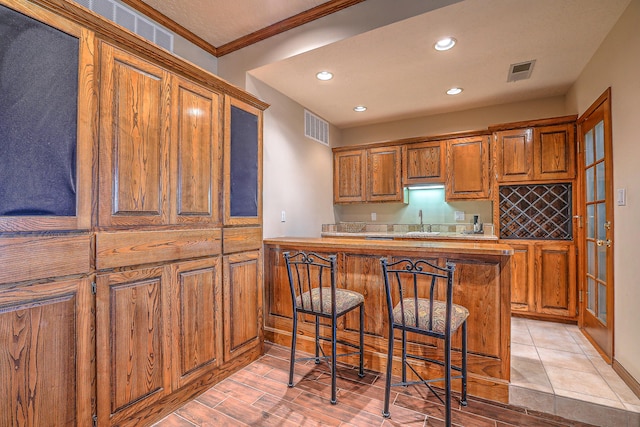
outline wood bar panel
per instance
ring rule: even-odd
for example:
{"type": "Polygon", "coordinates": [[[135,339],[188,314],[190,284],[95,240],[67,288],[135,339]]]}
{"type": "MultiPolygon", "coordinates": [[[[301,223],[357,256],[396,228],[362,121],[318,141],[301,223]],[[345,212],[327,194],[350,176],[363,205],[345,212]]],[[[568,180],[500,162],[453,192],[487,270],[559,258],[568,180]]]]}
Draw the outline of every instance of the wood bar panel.
{"type": "Polygon", "coordinates": [[[254,250],[259,250],[262,246],[262,227],[239,227],[237,228],[225,228],[223,231],[223,250],[225,254],[254,250]]]}
{"type": "MultiPolygon", "coordinates": [[[[510,321],[511,261],[513,250],[510,246],[497,244],[391,241],[363,241],[345,239],[284,238],[265,240],[265,287],[266,303],[265,333],[268,340],[285,345],[290,345],[292,322],[291,298],[285,264],[281,253],[286,250],[300,250],[338,254],[338,286],[361,292],[365,297],[365,365],[370,369],[380,371],[385,370],[388,333],[388,318],[382,273],[379,261],[381,257],[427,259],[443,265],[448,261],[456,264],[454,288],[454,302],[468,308],[471,314],[468,321],[469,387],[470,394],[498,401],[508,402],[508,383],[510,376],[510,321]]],[[[407,343],[415,353],[434,356],[441,355],[441,346],[431,340],[410,336],[407,343]]],[[[346,316],[344,323],[339,325],[340,338],[354,343],[358,340],[357,319],[346,316]]],[[[299,346],[306,351],[313,352],[313,323],[300,322],[299,346]]],[[[455,364],[460,362],[460,338],[458,333],[454,338],[452,358],[455,364]]],[[[399,372],[398,353],[394,357],[394,371],[399,372]]],[[[427,376],[437,371],[432,368],[421,368],[427,376]]]]}

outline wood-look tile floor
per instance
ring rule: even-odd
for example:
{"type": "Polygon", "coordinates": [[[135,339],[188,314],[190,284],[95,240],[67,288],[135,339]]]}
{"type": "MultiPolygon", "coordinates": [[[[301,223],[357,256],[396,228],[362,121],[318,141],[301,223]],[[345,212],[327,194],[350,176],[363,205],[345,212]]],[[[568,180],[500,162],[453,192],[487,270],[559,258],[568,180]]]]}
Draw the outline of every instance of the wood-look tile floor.
{"type": "MultiPolygon", "coordinates": [[[[364,378],[359,378],[355,368],[342,365],[338,369],[338,405],[330,405],[330,376],[326,363],[315,365],[312,361],[296,364],[293,389],[288,387],[289,349],[281,346],[265,343],[265,355],[243,369],[217,384],[206,392],[155,424],[156,427],[232,426],[368,426],[443,426],[444,407],[437,398],[424,387],[393,387],[391,394],[391,418],[385,419],[381,416],[384,394],[384,376],[368,370],[364,378]]],[[[542,413],[530,412],[520,408],[470,397],[468,407],[461,407],[454,397],[453,421],[455,426],[476,427],[539,426],[590,426],[585,424],[542,413]]]]}

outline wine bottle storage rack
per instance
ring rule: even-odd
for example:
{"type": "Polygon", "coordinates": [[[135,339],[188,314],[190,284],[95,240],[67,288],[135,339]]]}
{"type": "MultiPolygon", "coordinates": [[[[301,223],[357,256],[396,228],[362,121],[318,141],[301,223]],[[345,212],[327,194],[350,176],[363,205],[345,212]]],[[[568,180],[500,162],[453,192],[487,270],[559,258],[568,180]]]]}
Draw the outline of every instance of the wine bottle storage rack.
{"type": "Polygon", "coordinates": [[[500,228],[499,236],[503,239],[532,239],[555,240],[572,240],[572,189],[570,183],[561,183],[559,184],[517,185],[509,186],[500,186],[499,192],[500,228]]]}

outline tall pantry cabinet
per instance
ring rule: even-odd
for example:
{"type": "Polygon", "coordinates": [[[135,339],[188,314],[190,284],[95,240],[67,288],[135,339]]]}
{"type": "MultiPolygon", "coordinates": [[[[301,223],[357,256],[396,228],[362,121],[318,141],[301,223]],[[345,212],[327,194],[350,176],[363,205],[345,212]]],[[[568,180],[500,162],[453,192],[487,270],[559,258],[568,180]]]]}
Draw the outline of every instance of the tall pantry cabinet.
{"type": "MultiPolygon", "coordinates": [[[[0,19],[10,22],[25,15],[36,28],[43,23],[73,37],[70,52],[77,43],[77,90],[72,93],[73,105],[77,104],[76,137],[61,176],[74,180],[70,186],[76,193],[71,201],[72,213],[45,212],[42,204],[0,214],[0,354],[0,413],[0,425],[147,425],[259,356],[262,350],[262,111],[268,106],[255,98],[72,3],[55,0],[0,0],[0,19]]],[[[34,140],[25,152],[43,148],[34,140]]]]}

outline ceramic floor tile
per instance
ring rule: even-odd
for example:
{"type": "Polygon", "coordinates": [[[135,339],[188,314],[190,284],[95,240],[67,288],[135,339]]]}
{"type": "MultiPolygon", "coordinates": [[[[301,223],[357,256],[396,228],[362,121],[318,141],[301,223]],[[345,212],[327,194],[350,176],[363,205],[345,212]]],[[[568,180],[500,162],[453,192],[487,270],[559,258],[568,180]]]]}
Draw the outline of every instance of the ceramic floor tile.
{"type": "Polygon", "coordinates": [[[553,393],[533,390],[525,387],[513,386],[513,385],[509,387],[509,404],[524,407],[534,410],[550,414],[555,414],[555,398],[553,393]]]}
{"type": "Polygon", "coordinates": [[[581,401],[613,408],[621,409],[625,409],[624,404],[617,399],[609,399],[588,394],[566,390],[560,389],[554,389],[555,395],[573,399],[581,401]]]}
{"type": "Polygon", "coordinates": [[[544,348],[538,348],[537,352],[544,366],[551,366],[560,367],[576,371],[587,372],[591,372],[598,375],[598,372],[588,357],[583,354],[569,352],[544,348]]]}
{"type": "Polygon", "coordinates": [[[552,393],[553,391],[551,384],[544,368],[540,361],[532,361],[528,359],[516,356],[512,357],[511,372],[511,384],[522,387],[528,388],[534,390],[552,393]]]}
{"type": "Polygon", "coordinates": [[[566,331],[557,331],[533,331],[531,333],[535,346],[539,348],[544,348],[553,349],[570,352],[581,354],[585,354],[581,348],[566,331]]]}
{"type": "Polygon", "coordinates": [[[511,349],[511,353],[512,357],[515,356],[533,361],[541,361],[535,346],[516,343],[512,342],[511,349]]]}
{"type": "Polygon", "coordinates": [[[511,337],[511,342],[516,343],[528,345],[534,345],[533,341],[529,332],[528,328],[524,327],[515,327],[514,328],[512,324],[511,337]]]}
{"type": "Polygon", "coordinates": [[[559,367],[547,366],[545,369],[555,393],[560,389],[586,395],[586,394],[611,400],[618,400],[617,396],[602,377],[598,374],[586,372],[578,372],[559,367]]]}
{"type": "Polygon", "coordinates": [[[557,397],[555,402],[556,408],[556,414],[561,416],[568,417],[572,419],[603,427],[631,427],[629,423],[629,415],[627,411],[595,404],[575,399],[562,397],[557,397]]]}

